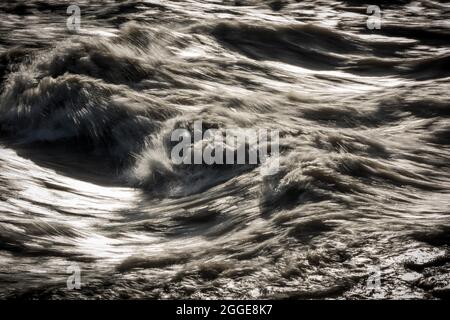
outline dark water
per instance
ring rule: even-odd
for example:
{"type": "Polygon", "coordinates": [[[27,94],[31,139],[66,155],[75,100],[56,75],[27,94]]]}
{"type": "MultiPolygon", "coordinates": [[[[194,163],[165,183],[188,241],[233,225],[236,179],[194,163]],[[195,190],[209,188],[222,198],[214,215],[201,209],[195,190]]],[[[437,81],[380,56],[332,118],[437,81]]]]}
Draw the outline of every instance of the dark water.
{"type": "Polygon", "coordinates": [[[440,298],[450,296],[450,3],[446,1],[205,1],[76,1],[81,9],[81,31],[73,33],[66,28],[67,8],[71,1],[1,1],[0,6],[0,201],[0,297],[49,298],[440,298]],[[170,135],[175,128],[190,127],[196,119],[209,128],[264,128],[280,130],[280,171],[274,176],[261,176],[258,168],[245,166],[172,165],[170,135]],[[66,289],[67,267],[76,264],[81,268],[82,290],[66,289]],[[381,29],[367,29],[367,5],[379,5],[382,11],[381,29]],[[374,288],[366,285],[374,270],[379,270],[381,285],[374,288]]]}

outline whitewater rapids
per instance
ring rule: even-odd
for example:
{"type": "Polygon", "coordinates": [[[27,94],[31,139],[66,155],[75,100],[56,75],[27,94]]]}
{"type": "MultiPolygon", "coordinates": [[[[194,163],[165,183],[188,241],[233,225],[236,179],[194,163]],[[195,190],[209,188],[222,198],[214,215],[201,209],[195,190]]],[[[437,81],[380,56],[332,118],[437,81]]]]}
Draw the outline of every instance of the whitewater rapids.
{"type": "Polygon", "coordinates": [[[67,298],[401,298],[444,298],[450,296],[450,3],[434,1],[228,1],[76,1],[81,10],[81,30],[72,33],[66,27],[68,1],[16,1],[0,2],[0,298],[62,299],[67,298]],[[262,176],[256,166],[174,165],[170,159],[170,133],[177,128],[190,128],[199,119],[206,128],[277,129],[280,133],[280,171],[274,176],[262,176]],[[367,4],[379,5],[382,11],[381,29],[367,30],[367,4]],[[82,289],[67,289],[68,265],[80,266],[82,289]],[[379,271],[381,284],[377,289],[367,285],[374,269],[379,271]]]}

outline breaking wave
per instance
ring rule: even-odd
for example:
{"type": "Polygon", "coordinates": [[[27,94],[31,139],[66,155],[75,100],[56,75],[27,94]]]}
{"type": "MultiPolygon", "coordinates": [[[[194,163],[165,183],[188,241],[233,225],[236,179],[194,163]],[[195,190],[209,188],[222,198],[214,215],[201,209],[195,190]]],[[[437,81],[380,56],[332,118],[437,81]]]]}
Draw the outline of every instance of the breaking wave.
{"type": "MultiPolygon", "coordinates": [[[[365,6],[362,1],[342,1],[337,5],[320,1],[288,2],[226,1],[220,4],[212,1],[151,2],[131,1],[121,4],[106,1],[104,6],[83,2],[83,29],[78,34],[65,31],[65,6],[58,1],[17,3],[0,5],[0,73],[2,84],[0,100],[0,213],[0,283],[9,283],[0,290],[0,297],[82,298],[313,298],[334,297],[357,298],[437,298],[448,296],[450,181],[450,96],[448,29],[444,23],[449,13],[447,6],[431,1],[386,3],[382,29],[367,32],[365,6]],[[194,121],[203,121],[204,129],[279,130],[280,170],[272,176],[261,175],[260,165],[175,165],[170,159],[172,131],[182,128],[192,131],[194,121]],[[83,290],[69,292],[65,286],[67,265],[78,263],[83,271],[83,290]],[[381,268],[386,285],[374,292],[365,286],[370,267],[381,268]],[[36,17],[30,25],[12,29],[17,17],[29,18],[36,17]],[[45,37],[35,32],[50,21],[45,37]],[[398,18],[406,11],[417,19],[398,18]],[[314,4],[317,11],[309,14],[303,11],[314,4]]],[[[204,138],[203,145],[214,143],[204,138]]]]}

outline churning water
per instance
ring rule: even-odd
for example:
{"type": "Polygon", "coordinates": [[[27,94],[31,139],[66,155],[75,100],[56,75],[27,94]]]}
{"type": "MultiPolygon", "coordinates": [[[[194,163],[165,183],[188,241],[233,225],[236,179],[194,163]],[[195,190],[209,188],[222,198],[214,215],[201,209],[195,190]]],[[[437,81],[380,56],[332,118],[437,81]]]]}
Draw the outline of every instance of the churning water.
{"type": "Polygon", "coordinates": [[[34,298],[448,298],[450,290],[450,3],[446,1],[331,1],[195,0],[161,1],[17,1],[1,1],[0,7],[0,297],[34,298]],[[199,119],[205,128],[279,129],[280,168],[275,175],[261,176],[258,165],[174,165],[170,158],[172,130],[190,128],[199,119]],[[80,30],[67,29],[68,4],[79,5],[81,16],[80,30]],[[368,4],[381,8],[381,25],[368,29],[368,4]],[[68,268],[81,270],[81,289],[67,289],[68,268]]]}

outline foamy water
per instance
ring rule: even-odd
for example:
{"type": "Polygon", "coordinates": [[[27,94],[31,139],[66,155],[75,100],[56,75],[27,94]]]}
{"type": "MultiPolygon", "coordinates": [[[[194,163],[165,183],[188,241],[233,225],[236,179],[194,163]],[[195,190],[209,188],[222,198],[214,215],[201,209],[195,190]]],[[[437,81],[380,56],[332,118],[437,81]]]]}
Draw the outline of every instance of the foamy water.
{"type": "Polygon", "coordinates": [[[67,30],[67,1],[31,1],[0,3],[0,243],[0,297],[67,298],[448,298],[450,281],[449,235],[450,229],[450,36],[450,3],[433,1],[370,1],[382,9],[381,29],[367,29],[367,4],[363,1],[126,1],[77,1],[82,13],[79,33],[67,30]],[[174,165],[170,158],[172,131],[178,128],[193,130],[193,122],[201,120],[205,129],[264,129],[280,131],[280,166],[277,175],[262,176],[258,165],[174,165]],[[67,289],[68,266],[80,267],[82,289],[67,289]],[[381,284],[374,287],[367,284],[376,271],[381,284]]]}

